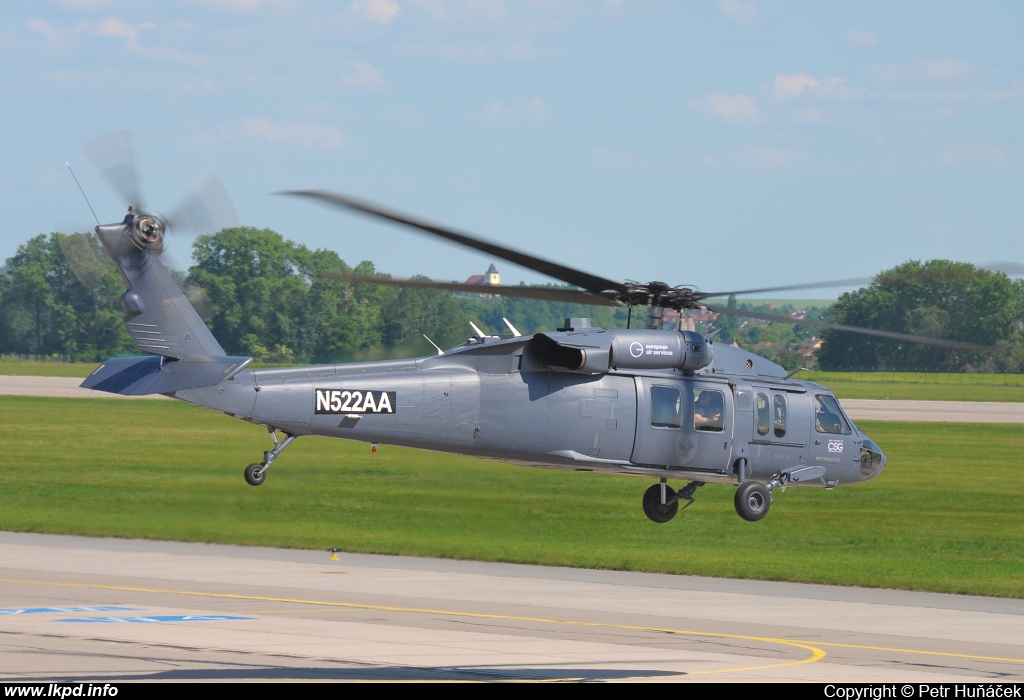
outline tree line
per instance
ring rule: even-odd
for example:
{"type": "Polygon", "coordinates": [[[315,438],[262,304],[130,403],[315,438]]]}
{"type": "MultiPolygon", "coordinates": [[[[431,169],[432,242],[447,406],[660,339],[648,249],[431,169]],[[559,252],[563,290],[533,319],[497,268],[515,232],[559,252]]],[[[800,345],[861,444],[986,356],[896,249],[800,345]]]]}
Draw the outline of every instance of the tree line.
{"type": "MultiPolygon", "coordinates": [[[[523,334],[556,327],[567,317],[589,316],[602,327],[622,327],[625,322],[603,307],[485,296],[456,296],[444,291],[346,283],[331,273],[380,274],[372,262],[364,260],[352,268],[332,250],[313,250],[288,240],[273,230],[239,227],[197,237],[192,248],[192,267],[172,274],[228,354],[252,356],[259,362],[332,362],[434,353],[424,335],[445,349],[471,336],[470,320],[487,332],[507,332],[502,318],[509,318],[523,334]]],[[[39,234],[21,246],[0,271],[0,354],[56,355],[77,361],[98,362],[116,355],[137,352],[124,326],[120,298],[125,286],[94,234],[39,234]]]]}
{"type": "MultiPolygon", "coordinates": [[[[504,332],[506,317],[524,334],[557,328],[566,317],[590,317],[596,327],[625,328],[626,310],[493,296],[457,295],[442,291],[342,282],[334,273],[381,274],[369,260],[351,267],[332,250],[311,250],[268,229],[237,227],[196,238],[189,270],[172,273],[227,352],[273,363],[320,363],[417,355],[433,352],[423,334],[445,349],[468,338],[470,320],[489,332],[504,332]]],[[[751,321],[724,315],[697,328],[705,333],[718,329],[718,342],[733,342],[792,369],[810,362],[826,370],[1020,371],[1024,366],[1024,282],[961,262],[910,262],[879,274],[869,286],[844,295],[831,307],[801,310],[803,317],[999,347],[999,353],[978,353],[831,331],[820,332],[812,325],[751,321]],[[823,342],[812,354],[805,351],[820,338],[823,342]]],[[[119,300],[124,284],[94,235],[50,233],[30,238],[0,270],[0,354],[57,355],[78,361],[99,362],[115,355],[137,353],[124,327],[119,300]]],[[[728,305],[742,310],[746,306],[730,298],[728,305]]]]}

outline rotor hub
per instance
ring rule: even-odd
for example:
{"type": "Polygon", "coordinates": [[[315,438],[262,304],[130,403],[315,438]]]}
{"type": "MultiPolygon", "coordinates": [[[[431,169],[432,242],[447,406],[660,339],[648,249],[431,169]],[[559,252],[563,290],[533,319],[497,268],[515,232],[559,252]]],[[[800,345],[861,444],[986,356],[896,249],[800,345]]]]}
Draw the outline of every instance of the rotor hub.
{"type": "Polygon", "coordinates": [[[158,216],[139,212],[133,215],[129,235],[134,245],[141,250],[148,249],[158,253],[163,250],[163,238],[165,230],[165,224],[158,216]]]}

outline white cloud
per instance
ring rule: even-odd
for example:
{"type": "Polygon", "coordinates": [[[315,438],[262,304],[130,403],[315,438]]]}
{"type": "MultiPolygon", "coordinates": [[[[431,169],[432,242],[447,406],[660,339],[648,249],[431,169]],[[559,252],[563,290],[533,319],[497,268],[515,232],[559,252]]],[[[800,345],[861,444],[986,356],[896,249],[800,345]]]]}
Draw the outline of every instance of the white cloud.
{"type": "Polygon", "coordinates": [[[972,165],[1001,165],[1009,161],[1010,157],[1008,151],[979,143],[955,143],[940,156],[942,163],[949,166],[972,165]]]}
{"type": "Polygon", "coordinates": [[[944,59],[937,59],[924,62],[924,71],[926,76],[934,80],[948,80],[959,77],[968,73],[971,69],[971,64],[966,61],[958,59],[946,58],[944,59]]]}
{"type": "Polygon", "coordinates": [[[871,46],[878,43],[878,37],[872,32],[850,29],[847,33],[847,41],[852,44],[860,46],[871,46]]]}
{"type": "Polygon", "coordinates": [[[528,123],[537,126],[546,123],[548,115],[545,103],[539,97],[529,100],[507,103],[497,101],[485,104],[482,111],[484,118],[491,123],[502,124],[528,123]]]}
{"type": "Polygon", "coordinates": [[[507,8],[502,0],[409,0],[410,7],[423,11],[438,20],[446,22],[463,21],[492,21],[504,18],[507,14],[507,8]]]}
{"type": "Polygon", "coordinates": [[[108,17],[97,24],[94,31],[96,35],[101,36],[120,38],[126,39],[129,45],[134,45],[137,43],[139,30],[156,28],[154,24],[148,23],[136,25],[132,25],[113,17],[108,17]]]}
{"type": "Polygon", "coordinates": [[[265,9],[280,11],[287,10],[298,3],[298,0],[202,0],[202,2],[197,2],[194,4],[211,4],[220,9],[229,11],[244,12],[253,12],[265,9]]]}
{"type": "Polygon", "coordinates": [[[400,5],[394,0],[353,0],[348,8],[350,12],[361,19],[372,22],[383,24],[387,24],[395,20],[400,12],[400,5]]]}
{"type": "Polygon", "coordinates": [[[306,123],[276,123],[266,118],[242,119],[238,128],[238,135],[275,144],[307,149],[318,149],[333,150],[349,145],[349,140],[337,126],[306,123]]]}
{"type": "Polygon", "coordinates": [[[771,86],[775,99],[781,102],[792,100],[803,94],[825,99],[848,99],[864,95],[866,91],[851,89],[845,79],[835,76],[818,79],[804,72],[793,74],[779,74],[773,80],[771,86]]]}
{"type": "Polygon", "coordinates": [[[351,70],[340,77],[340,81],[343,86],[348,88],[375,91],[385,90],[388,86],[388,82],[383,73],[370,63],[363,61],[352,61],[347,64],[351,70]]]}
{"type": "Polygon", "coordinates": [[[111,4],[109,0],[57,0],[57,4],[62,6],[81,11],[96,10],[111,4]]]}
{"type": "Polygon", "coordinates": [[[143,30],[151,30],[156,28],[156,24],[150,23],[130,24],[115,17],[108,17],[97,23],[94,28],[94,35],[118,39],[123,39],[129,52],[141,57],[191,65],[198,65],[206,60],[202,57],[193,55],[183,54],[173,47],[166,47],[149,45],[145,42],[139,42],[139,33],[143,30]]]}
{"type": "Polygon", "coordinates": [[[730,95],[718,92],[696,101],[696,103],[712,115],[724,121],[740,123],[758,121],[761,116],[761,111],[752,98],[744,94],[730,95]]]}
{"type": "Polygon", "coordinates": [[[40,18],[31,18],[26,20],[25,26],[30,32],[38,34],[44,37],[49,45],[54,48],[62,48],[66,46],[71,39],[87,30],[88,26],[85,22],[81,22],[71,28],[60,28],[50,24],[47,20],[40,18]]]}
{"type": "Polygon", "coordinates": [[[734,22],[745,24],[752,24],[758,22],[758,16],[756,4],[753,0],[745,2],[741,0],[716,0],[716,3],[722,15],[727,19],[734,22]]]}

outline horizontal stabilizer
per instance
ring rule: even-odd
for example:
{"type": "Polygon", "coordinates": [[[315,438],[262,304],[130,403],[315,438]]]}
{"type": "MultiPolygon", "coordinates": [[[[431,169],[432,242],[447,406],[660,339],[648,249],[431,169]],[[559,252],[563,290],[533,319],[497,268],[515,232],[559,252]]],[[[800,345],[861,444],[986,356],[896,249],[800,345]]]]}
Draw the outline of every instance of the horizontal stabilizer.
{"type": "Polygon", "coordinates": [[[252,358],[246,357],[202,356],[186,357],[174,360],[158,356],[138,357],[110,359],[93,372],[80,386],[84,388],[124,395],[135,395],[160,394],[216,385],[235,375],[251,362],[252,358]]]}

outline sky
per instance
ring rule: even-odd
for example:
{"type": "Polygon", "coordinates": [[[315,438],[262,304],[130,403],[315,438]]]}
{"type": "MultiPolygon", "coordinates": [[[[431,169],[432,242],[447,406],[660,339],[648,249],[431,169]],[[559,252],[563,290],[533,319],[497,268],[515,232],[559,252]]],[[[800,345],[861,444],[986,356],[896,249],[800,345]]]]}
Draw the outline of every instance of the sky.
{"type": "MultiPolygon", "coordinates": [[[[242,225],[272,229],[311,248],[331,248],[351,265],[367,259],[389,274],[461,281],[495,263],[505,283],[552,281],[530,271],[387,224],[274,193],[289,189],[322,188],[368,199],[614,280],[661,281],[713,291],[868,277],[909,260],[949,259],[980,264],[1024,259],[1024,2],[857,2],[482,0],[213,0],[175,2],[63,0],[0,4],[0,262],[36,233],[90,229],[95,222],[65,166],[69,162],[103,223],[121,220],[125,205],[77,150],[92,137],[118,129],[132,133],[147,204],[169,211],[204,173],[215,172],[231,196],[242,225]]],[[[168,244],[178,260],[188,259],[190,238],[180,235],[168,244]]],[[[818,298],[836,297],[840,288],[813,293],[818,298]]]]}

